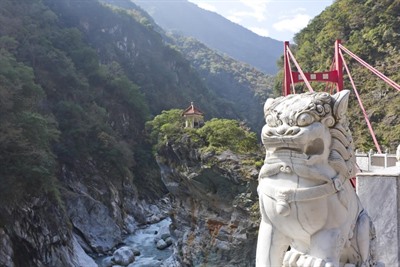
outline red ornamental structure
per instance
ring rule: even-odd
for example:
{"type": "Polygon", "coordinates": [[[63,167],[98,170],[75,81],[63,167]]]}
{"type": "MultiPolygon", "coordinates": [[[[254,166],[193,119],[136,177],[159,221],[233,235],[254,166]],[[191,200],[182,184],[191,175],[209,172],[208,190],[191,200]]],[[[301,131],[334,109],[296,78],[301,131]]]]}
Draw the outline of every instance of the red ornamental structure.
{"type": "MultiPolygon", "coordinates": [[[[342,45],[340,40],[336,40],[335,45],[335,61],[332,70],[325,72],[304,73],[295,58],[289,47],[289,42],[284,42],[284,72],[283,95],[285,96],[295,92],[295,83],[304,82],[310,92],[314,92],[309,82],[309,81],[333,83],[336,84],[336,92],[343,90],[343,68],[345,68],[349,79],[362,111],[375,145],[377,149],[378,153],[382,153],[374,132],[365,109],[363,105],[359,94],[344,58],[342,51],[344,52],[384,81],[389,85],[399,91],[400,91],[400,85],[396,83],[363,60],[342,45]],[[291,60],[295,65],[298,70],[293,72],[290,64],[291,60]],[[291,85],[293,90],[291,92],[291,85]]],[[[333,93],[331,89],[331,94],[333,93]]]]}
{"type": "Polygon", "coordinates": [[[335,45],[335,62],[334,67],[332,70],[324,72],[310,72],[304,73],[297,62],[290,49],[288,40],[284,44],[284,74],[283,95],[285,96],[294,93],[294,85],[297,83],[304,82],[307,86],[310,91],[314,91],[308,81],[317,82],[322,82],[335,83],[337,92],[343,90],[343,61],[340,55],[340,40],[336,40],[335,45]],[[291,67],[290,60],[294,63],[298,71],[292,71],[291,67]],[[291,85],[293,89],[291,92],[291,85]]]}

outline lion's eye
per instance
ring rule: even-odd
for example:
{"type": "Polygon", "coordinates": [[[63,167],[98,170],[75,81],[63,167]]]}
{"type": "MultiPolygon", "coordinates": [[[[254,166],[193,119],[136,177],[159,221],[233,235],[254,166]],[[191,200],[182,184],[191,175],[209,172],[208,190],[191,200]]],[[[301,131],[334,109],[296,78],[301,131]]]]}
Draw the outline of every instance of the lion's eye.
{"type": "Polygon", "coordinates": [[[271,115],[267,115],[266,120],[267,125],[270,127],[275,127],[279,126],[277,124],[277,120],[271,115]]]}
{"type": "Polygon", "coordinates": [[[314,122],[314,119],[312,115],[311,117],[311,115],[307,113],[302,113],[304,114],[300,114],[297,119],[297,125],[302,127],[303,126],[307,126],[314,122]]]}

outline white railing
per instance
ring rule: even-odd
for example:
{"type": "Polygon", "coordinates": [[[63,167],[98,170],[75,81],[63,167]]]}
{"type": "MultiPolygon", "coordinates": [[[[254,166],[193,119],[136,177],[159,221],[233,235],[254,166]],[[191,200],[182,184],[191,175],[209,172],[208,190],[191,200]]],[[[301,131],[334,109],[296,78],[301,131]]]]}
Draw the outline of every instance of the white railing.
{"type": "Polygon", "coordinates": [[[355,155],[357,164],[361,171],[370,171],[375,168],[385,168],[395,166],[399,165],[397,164],[398,160],[396,154],[382,153],[382,154],[371,151],[367,153],[364,153],[356,151],[355,155]]]}

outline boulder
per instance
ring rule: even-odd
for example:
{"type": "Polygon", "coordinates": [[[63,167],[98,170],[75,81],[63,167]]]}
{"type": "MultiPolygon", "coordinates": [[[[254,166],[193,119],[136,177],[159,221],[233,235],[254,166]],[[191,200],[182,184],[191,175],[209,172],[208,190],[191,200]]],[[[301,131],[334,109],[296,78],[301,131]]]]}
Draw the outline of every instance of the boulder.
{"type": "Polygon", "coordinates": [[[112,267],[114,266],[113,257],[111,256],[109,257],[107,257],[102,260],[100,264],[100,267],[112,267]]]}
{"type": "Polygon", "coordinates": [[[160,239],[157,243],[156,245],[157,249],[162,250],[168,247],[168,244],[162,239],[160,239]]]}
{"type": "Polygon", "coordinates": [[[120,265],[125,266],[129,265],[130,263],[134,262],[135,258],[135,249],[131,247],[126,246],[118,249],[113,253],[113,262],[120,265]]]}
{"type": "Polygon", "coordinates": [[[171,237],[167,237],[164,241],[166,242],[168,246],[172,245],[173,243],[173,239],[171,237]]]}

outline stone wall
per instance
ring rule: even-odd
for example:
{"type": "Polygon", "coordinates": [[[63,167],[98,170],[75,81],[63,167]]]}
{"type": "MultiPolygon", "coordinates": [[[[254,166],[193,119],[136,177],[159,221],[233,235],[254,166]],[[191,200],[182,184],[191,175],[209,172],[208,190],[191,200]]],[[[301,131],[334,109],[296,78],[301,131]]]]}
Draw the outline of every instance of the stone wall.
{"type": "Polygon", "coordinates": [[[400,167],[389,167],[391,168],[380,169],[373,172],[361,173],[357,174],[357,193],[363,206],[367,211],[373,222],[375,227],[377,238],[376,248],[379,261],[383,263],[388,267],[395,266],[400,266],[400,167]]]}

